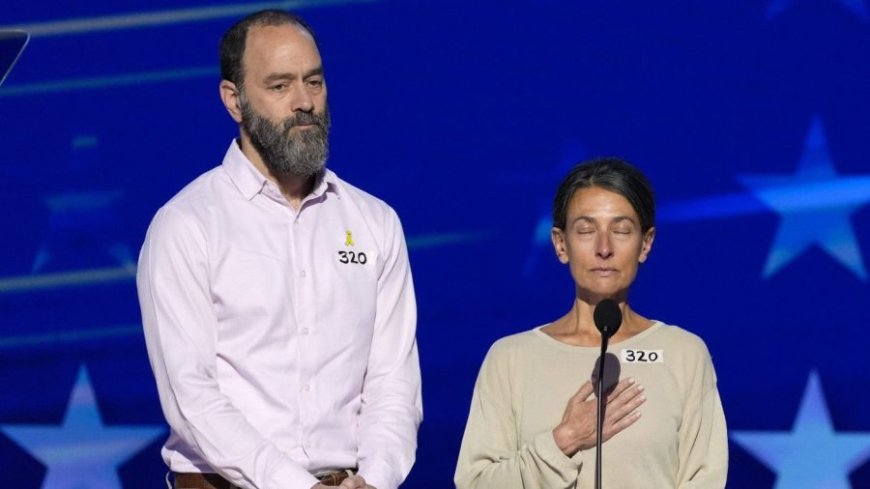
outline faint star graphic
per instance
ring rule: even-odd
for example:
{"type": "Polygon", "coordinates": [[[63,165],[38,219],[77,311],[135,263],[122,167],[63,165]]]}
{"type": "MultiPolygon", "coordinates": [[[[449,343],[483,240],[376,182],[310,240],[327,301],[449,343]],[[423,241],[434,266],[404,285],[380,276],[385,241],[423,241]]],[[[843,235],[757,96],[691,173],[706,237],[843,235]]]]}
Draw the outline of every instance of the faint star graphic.
{"type": "Polygon", "coordinates": [[[122,489],[117,472],[118,467],[166,431],[163,426],[105,426],[102,421],[86,368],[81,365],[76,383],[71,393],[64,420],[61,425],[0,425],[0,430],[46,466],[47,470],[41,489],[122,489]]]}
{"type": "Polygon", "coordinates": [[[107,255],[122,267],[131,269],[136,266],[130,249],[118,239],[122,234],[122,220],[117,209],[124,191],[115,189],[98,189],[92,188],[103,170],[99,153],[99,140],[92,136],[77,136],[72,143],[72,149],[65,172],[59,180],[65,182],[65,189],[44,199],[50,211],[49,219],[43,240],[35,255],[31,269],[32,273],[44,272],[52,264],[54,269],[66,270],[105,265],[107,255]]]}
{"type": "Polygon", "coordinates": [[[848,269],[863,282],[868,279],[858,241],[851,222],[851,215],[870,201],[870,176],[838,176],[833,165],[820,121],[816,118],[812,123],[796,173],[792,175],[739,175],[738,180],[769,208],[780,214],[781,221],[767,258],[763,273],[763,278],[769,278],[814,245],[818,245],[829,255],[848,269]]]}
{"type": "MultiPolygon", "coordinates": [[[[869,18],[867,9],[864,0],[836,0],[854,14],[865,20],[869,18]]],[[[784,12],[792,1],[793,0],[772,0],[768,6],[767,13],[767,17],[770,18],[776,17],[784,12]]]]}
{"type": "MultiPolygon", "coordinates": [[[[552,195],[548,195],[539,205],[540,211],[532,233],[531,242],[531,248],[523,265],[523,275],[528,276],[536,269],[542,255],[556,256],[552,250],[551,236],[552,226],[552,195]]],[[[587,157],[588,153],[583,144],[575,140],[564,141],[559,161],[554,170],[554,181],[558,183],[577,164],[587,157]]]]}
{"type": "Polygon", "coordinates": [[[805,488],[850,489],[849,474],[870,458],[870,432],[835,432],[817,373],[811,372],[795,422],[790,432],[759,431],[732,431],[730,437],[777,474],[775,489],[805,488]]]}

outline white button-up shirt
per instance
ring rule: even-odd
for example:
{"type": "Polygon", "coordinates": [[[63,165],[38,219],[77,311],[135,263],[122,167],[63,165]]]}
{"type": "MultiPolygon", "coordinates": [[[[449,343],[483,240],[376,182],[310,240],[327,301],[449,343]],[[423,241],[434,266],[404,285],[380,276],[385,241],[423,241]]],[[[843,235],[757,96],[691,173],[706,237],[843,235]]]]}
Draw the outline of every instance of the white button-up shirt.
{"type": "Polygon", "coordinates": [[[262,489],[308,489],[318,481],[310,474],[334,468],[358,467],[366,482],[380,489],[394,489],[404,480],[414,461],[417,429],[422,418],[419,364],[415,337],[416,307],[406,245],[398,217],[388,205],[325,171],[296,212],[273,184],[251,164],[234,141],[227,152],[222,165],[200,176],[161,208],[150,225],[140,256],[137,283],[148,353],[171,434],[161,453],[174,472],[217,472],[240,487],[262,489]]]}

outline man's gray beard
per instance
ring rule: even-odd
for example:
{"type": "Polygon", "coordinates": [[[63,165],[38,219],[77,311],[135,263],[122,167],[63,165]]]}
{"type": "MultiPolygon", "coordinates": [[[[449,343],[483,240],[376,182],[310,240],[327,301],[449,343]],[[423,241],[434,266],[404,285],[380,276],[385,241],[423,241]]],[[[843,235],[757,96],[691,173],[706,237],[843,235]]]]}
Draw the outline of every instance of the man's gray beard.
{"type": "Polygon", "coordinates": [[[279,124],[275,124],[256,113],[242,92],[240,99],[242,118],[242,126],[249,136],[252,144],[259,153],[270,172],[276,176],[312,177],[322,171],[325,165],[328,154],[328,135],[330,124],[329,108],[325,106],[322,114],[299,112],[289,117],[279,124]],[[312,124],[315,126],[291,133],[291,127],[312,124]]]}

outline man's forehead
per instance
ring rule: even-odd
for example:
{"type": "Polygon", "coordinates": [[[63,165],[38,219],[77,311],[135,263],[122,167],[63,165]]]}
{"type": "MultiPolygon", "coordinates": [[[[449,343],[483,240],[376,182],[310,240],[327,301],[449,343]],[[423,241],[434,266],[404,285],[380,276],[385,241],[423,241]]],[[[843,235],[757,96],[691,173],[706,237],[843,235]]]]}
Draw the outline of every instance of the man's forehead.
{"type": "Polygon", "coordinates": [[[311,33],[300,24],[288,23],[274,25],[268,24],[262,24],[251,26],[247,33],[246,45],[269,42],[273,42],[278,39],[295,41],[306,44],[310,43],[317,49],[316,43],[311,33]]]}
{"type": "Polygon", "coordinates": [[[286,69],[286,61],[290,60],[301,69],[307,71],[320,68],[322,64],[317,46],[312,36],[303,27],[296,24],[283,24],[278,26],[258,26],[249,31],[245,49],[242,59],[242,65],[245,72],[265,70],[272,71],[269,65],[275,66],[273,62],[285,65],[281,70],[286,69]]]}

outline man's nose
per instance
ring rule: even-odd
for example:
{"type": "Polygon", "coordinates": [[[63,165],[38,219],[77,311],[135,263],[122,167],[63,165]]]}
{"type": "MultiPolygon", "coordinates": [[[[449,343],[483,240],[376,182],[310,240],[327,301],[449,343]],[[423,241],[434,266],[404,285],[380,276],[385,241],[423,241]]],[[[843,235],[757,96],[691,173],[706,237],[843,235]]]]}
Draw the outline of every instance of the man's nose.
{"type": "Polygon", "coordinates": [[[303,83],[297,85],[294,89],[291,104],[292,104],[291,108],[293,111],[310,112],[314,109],[314,102],[313,98],[309,92],[307,86],[303,83]]]}

